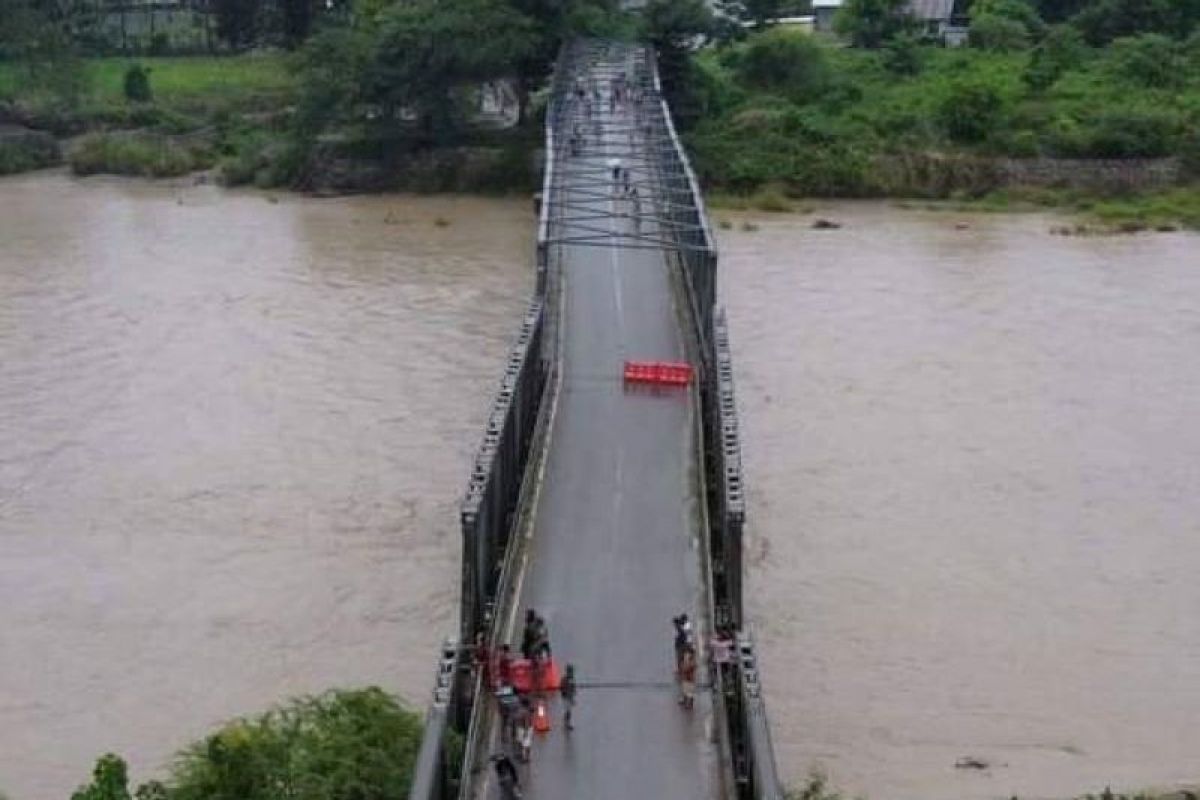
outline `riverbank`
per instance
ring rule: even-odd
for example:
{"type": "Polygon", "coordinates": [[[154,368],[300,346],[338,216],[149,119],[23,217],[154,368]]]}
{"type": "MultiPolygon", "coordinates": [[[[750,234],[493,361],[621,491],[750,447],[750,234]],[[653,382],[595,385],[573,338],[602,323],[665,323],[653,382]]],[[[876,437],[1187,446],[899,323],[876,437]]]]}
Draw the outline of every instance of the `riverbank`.
{"type": "MultiPolygon", "coordinates": [[[[1060,235],[1103,235],[1146,231],[1167,232],[1179,230],[1200,230],[1200,186],[1170,188],[1121,196],[1090,195],[1086,192],[1032,187],[1017,187],[998,190],[973,199],[961,196],[944,200],[892,198],[897,208],[952,212],[1030,213],[1057,212],[1066,216],[1053,224],[1051,231],[1060,235]]],[[[733,224],[721,217],[722,211],[757,211],[772,214],[813,214],[822,199],[789,197],[779,186],[768,186],[748,194],[711,193],[705,196],[718,226],[727,228],[733,224]]],[[[814,217],[813,226],[821,227],[820,218],[814,217]]],[[[826,220],[830,227],[836,227],[836,221],[826,220]]]]}
{"type": "Polygon", "coordinates": [[[973,48],[944,49],[905,39],[881,50],[835,47],[822,38],[775,29],[738,43],[707,49],[695,56],[677,100],[698,177],[708,190],[776,205],[776,198],[897,198],[979,203],[981,209],[1005,205],[1007,197],[1037,198],[1033,206],[1082,211],[1113,227],[1170,225],[1196,227],[1195,199],[1200,187],[1200,39],[1186,44],[1151,35],[1128,38],[1103,47],[1088,47],[1067,27],[1058,27],[1037,44],[1001,51],[973,48]],[[1165,73],[1152,71],[1161,60],[1165,73]]]}
{"type": "Polygon", "coordinates": [[[524,130],[491,126],[465,132],[453,146],[410,150],[387,147],[350,126],[302,144],[293,120],[301,97],[296,81],[296,57],[276,51],[243,56],[88,60],[79,64],[81,91],[70,99],[30,87],[16,64],[0,64],[0,175],[50,166],[65,160],[76,175],[111,174],[164,179],[210,169],[225,186],[250,184],[263,188],[288,188],[324,195],[391,191],[505,193],[534,191],[537,176],[536,153],[542,141],[524,130]],[[148,97],[135,101],[126,97],[125,75],[136,66],[146,74],[148,97]]]}

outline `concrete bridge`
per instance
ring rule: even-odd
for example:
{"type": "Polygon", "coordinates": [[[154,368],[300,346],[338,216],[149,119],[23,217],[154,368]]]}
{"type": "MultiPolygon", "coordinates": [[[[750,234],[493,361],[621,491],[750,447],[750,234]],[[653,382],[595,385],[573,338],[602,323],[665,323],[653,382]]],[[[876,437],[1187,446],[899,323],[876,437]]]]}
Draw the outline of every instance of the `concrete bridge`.
{"type": "Polygon", "coordinates": [[[579,686],[575,731],[563,731],[557,698],[546,696],[554,731],[537,737],[530,763],[520,769],[523,794],[532,800],[573,797],[619,800],[781,797],[751,639],[742,624],[741,536],[744,514],[732,372],[723,317],[715,307],[717,255],[699,192],[663,99],[653,56],[647,49],[611,41],[571,43],[558,58],[547,116],[545,174],[538,233],[537,290],[510,356],[462,507],[463,567],[460,632],[444,646],[411,795],[412,799],[501,797],[489,759],[506,748],[491,687],[472,657],[474,642],[519,644],[519,615],[533,607],[547,620],[555,659],[575,664],[579,686]],[[696,622],[701,645],[721,629],[737,641],[730,664],[717,665],[702,646],[701,691],[693,710],[677,704],[671,618],[684,611],[696,622]],[[630,360],[689,362],[696,372],[691,385],[671,388],[636,386],[623,380],[622,365],[630,360]]]}

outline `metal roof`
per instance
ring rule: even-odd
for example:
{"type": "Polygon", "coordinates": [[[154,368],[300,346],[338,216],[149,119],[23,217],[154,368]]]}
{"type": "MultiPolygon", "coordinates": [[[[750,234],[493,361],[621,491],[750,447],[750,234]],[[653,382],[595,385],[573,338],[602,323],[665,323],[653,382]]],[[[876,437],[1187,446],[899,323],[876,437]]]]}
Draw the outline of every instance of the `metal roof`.
{"type": "Polygon", "coordinates": [[[909,0],[908,6],[911,14],[920,20],[946,20],[950,18],[955,0],[909,0]]]}

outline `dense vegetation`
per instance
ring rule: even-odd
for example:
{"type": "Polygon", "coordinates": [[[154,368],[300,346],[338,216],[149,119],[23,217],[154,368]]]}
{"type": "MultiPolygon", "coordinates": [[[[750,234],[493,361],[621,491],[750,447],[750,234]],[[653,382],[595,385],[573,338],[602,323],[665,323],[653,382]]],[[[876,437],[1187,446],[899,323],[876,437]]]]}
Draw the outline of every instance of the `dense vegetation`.
{"type": "Polygon", "coordinates": [[[109,753],[98,760],[90,783],[77,789],[71,800],[282,800],[301,797],[313,800],[403,800],[407,796],[421,736],[421,719],[380,689],[334,691],[318,697],[297,699],[256,718],[238,720],[180,752],[165,781],[148,781],[131,792],[125,761],[109,753]]]}
{"type": "Polygon", "coordinates": [[[694,72],[703,113],[689,135],[701,176],[709,185],[744,193],[775,181],[789,193],[809,195],[936,194],[974,186],[970,156],[1096,158],[1183,157],[1193,168],[1200,159],[1200,35],[1179,41],[1153,32],[1115,39],[1105,47],[1089,47],[1073,25],[1058,25],[1041,30],[1029,46],[948,49],[922,43],[910,34],[898,33],[879,48],[838,48],[810,35],[775,30],[699,54],[694,72]]]}
{"type": "MultiPolygon", "coordinates": [[[[293,0],[229,0],[215,5],[224,48],[237,49],[264,43],[286,44],[293,49],[214,59],[80,58],[88,42],[67,14],[0,16],[0,97],[17,121],[61,135],[93,131],[68,157],[76,171],[167,175],[218,164],[226,181],[313,188],[330,167],[367,170],[359,187],[523,191],[536,185],[532,154],[539,144],[539,96],[560,43],[574,35],[638,37],[654,44],[669,97],[707,188],[740,195],[975,196],[1006,186],[995,158],[1137,159],[1176,156],[1193,179],[1200,166],[1200,0],[958,0],[959,11],[970,15],[969,46],[947,49],[907,14],[907,0],[848,0],[836,22],[840,39],[771,27],[770,18],[808,10],[803,0],[723,0],[715,16],[705,0],[651,0],[639,16],[621,12],[617,0],[348,0],[295,11],[293,0]],[[519,125],[503,128],[479,113],[481,92],[500,85],[514,88],[519,125]],[[749,34],[736,19],[758,22],[749,34]]],[[[10,171],[36,162],[10,149],[3,157],[10,171]]],[[[1155,208],[1191,209],[1186,189],[1155,208]]]]}

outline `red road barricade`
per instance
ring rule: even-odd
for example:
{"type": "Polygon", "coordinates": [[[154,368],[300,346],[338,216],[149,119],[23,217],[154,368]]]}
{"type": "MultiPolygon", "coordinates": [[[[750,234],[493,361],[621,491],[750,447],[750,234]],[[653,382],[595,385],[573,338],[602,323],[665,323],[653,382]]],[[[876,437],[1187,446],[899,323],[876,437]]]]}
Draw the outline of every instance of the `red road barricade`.
{"type": "Polygon", "coordinates": [[[685,386],[690,383],[693,373],[692,365],[681,362],[652,362],[626,361],[624,365],[623,375],[626,382],[646,383],[660,385],[685,386]]]}
{"type": "Polygon", "coordinates": [[[518,692],[525,693],[531,692],[534,688],[534,678],[533,665],[530,659],[519,658],[512,661],[510,672],[510,676],[513,688],[518,692]]]}

